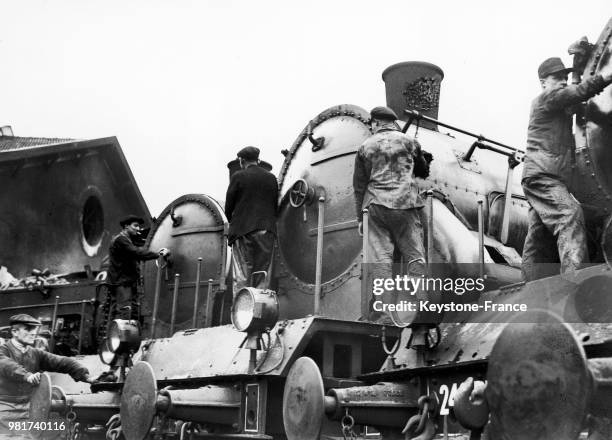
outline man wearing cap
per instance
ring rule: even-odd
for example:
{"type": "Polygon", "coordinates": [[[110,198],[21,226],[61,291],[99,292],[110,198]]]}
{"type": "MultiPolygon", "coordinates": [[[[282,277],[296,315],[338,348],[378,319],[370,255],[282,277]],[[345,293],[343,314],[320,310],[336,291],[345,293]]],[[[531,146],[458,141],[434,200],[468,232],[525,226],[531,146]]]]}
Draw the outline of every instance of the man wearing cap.
{"type": "Polygon", "coordinates": [[[137,287],[140,273],[139,262],[158,258],[160,256],[166,258],[170,255],[168,249],[163,248],[156,252],[151,251],[144,247],[138,245],[141,240],[141,232],[145,222],[140,216],[130,215],[120,221],[121,232],[112,239],[109,250],[109,257],[110,263],[108,273],[108,281],[111,285],[116,299],[117,310],[130,306],[130,314],[129,319],[138,319],[137,306],[137,287]]]}
{"type": "MultiPolygon", "coordinates": [[[[368,208],[369,212],[368,230],[368,248],[369,262],[377,263],[372,269],[372,278],[392,278],[393,252],[398,249],[408,265],[409,272],[414,275],[423,275],[425,259],[423,240],[423,230],[420,218],[420,210],[423,206],[414,177],[414,162],[420,151],[419,143],[400,131],[396,123],[397,116],[392,109],[385,107],[375,107],[371,112],[371,120],[373,134],[359,148],[355,158],[353,182],[356,213],[359,224],[359,231],[362,235],[363,209],[368,208]]],[[[375,320],[377,314],[371,313],[370,319],[375,320]]]]}
{"type": "Polygon", "coordinates": [[[3,345],[0,345],[0,438],[25,436],[22,431],[9,429],[9,422],[26,422],[28,418],[28,409],[30,396],[35,386],[39,385],[41,372],[48,371],[68,374],[76,381],[92,383],[88,370],[72,358],[55,355],[33,347],[38,329],[42,325],[40,321],[26,314],[13,315],[9,320],[12,338],[3,345]]]}
{"type": "Polygon", "coordinates": [[[554,274],[543,263],[554,263],[560,260],[562,273],[577,269],[584,263],[588,263],[587,239],[582,207],[570,192],[569,187],[575,152],[575,144],[572,132],[572,116],[577,109],[573,107],[600,92],[612,81],[612,71],[608,69],[588,78],[577,84],[567,85],[567,74],[572,70],[565,67],[560,58],[549,58],[540,65],[538,71],[542,92],[532,103],[528,129],[526,154],[522,182],[523,189],[530,205],[528,216],[528,231],[524,246],[522,267],[523,275],[527,281],[554,274]]]}
{"type": "Polygon", "coordinates": [[[276,231],[276,223],[278,192],[278,184],[274,175],[259,165],[259,148],[248,146],[239,151],[237,155],[241,169],[232,175],[226,195],[225,212],[230,222],[229,233],[229,243],[232,247],[233,263],[234,295],[242,288],[252,284],[256,287],[263,288],[268,287],[270,265],[272,257],[276,231]],[[251,280],[251,274],[264,270],[268,276],[257,276],[255,280],[251,280]]]}

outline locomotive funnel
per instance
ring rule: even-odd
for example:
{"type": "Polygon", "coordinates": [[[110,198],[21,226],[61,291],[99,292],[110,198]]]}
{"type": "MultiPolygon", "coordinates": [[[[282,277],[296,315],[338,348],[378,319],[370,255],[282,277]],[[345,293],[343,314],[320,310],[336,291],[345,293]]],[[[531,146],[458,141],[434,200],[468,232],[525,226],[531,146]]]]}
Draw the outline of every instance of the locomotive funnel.
{"type": "MultiPolygon", "coordinates": [[[[390,66],[383,71],[382,78],[385,83],[387,106],[394,110],[402,121],[407,121],[408,117],[403,110],[409,109],[417,111],[436,120],[438,116],[440,90],[441,82],[444,76],[442,69],[432,63],[412,61],[398,63],[390,66]]],[[[424,121],[421,125],[437,131],[437,125],[424,121]]]]}

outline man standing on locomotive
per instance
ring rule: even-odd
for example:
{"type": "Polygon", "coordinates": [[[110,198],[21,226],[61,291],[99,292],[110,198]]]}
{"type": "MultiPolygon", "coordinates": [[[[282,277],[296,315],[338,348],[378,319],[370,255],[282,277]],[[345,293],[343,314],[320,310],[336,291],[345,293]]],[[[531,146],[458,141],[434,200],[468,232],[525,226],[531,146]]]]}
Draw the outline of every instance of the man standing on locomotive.
{"type": "Polygon", "coordinates": [[[588,263],[587,237],[582,207],[569,190],[575,151],[575,143],[572,131],[572,116],[577,110],[573,107],[600,92],[612,81],[612,70],[603,71],[576,84],[567,85],[567,75],[572,69],[564,66],[560,58],[549,58],[539,66],[538,71],[542,92],[532,103],[528,130],[527,147],[522,182],[524,192],[530,205],[528,216],[528,230],[523,252],[522,271],[527,281],[555,274],[546,268],[546,263],[554,263],[560,260],[562,273],[578,269],[584,263],[588,263]]]}
{"type": "Polygon", "coordinates": [[[270,276],[269,271],[272,258],[276,232],[276,224],[278,193],[278,184],[274,175],[259,165],[259,148],[248,146],[239,151],[237,155],[242,169],[232,175],[226,195],[225,212],[230,223],[229,230],[229,243],[232,247],[234,291],[234,296],[241,288],[252,285],[259,288],[268,288],[270,276]],[[258,276],[256,280],[251,280],[251,275],[265,270],[267,276],[258,276]]]}
{"type": "Polygon", "coordinates": [[[166,258],[170,255],[169,249],[163,248],[156,252],[150,251],[141,245],[141,231],[144,225],[144,219],[131,214],[119,222],[123,230],[112,239],[109,250],[110,265],[108,272],[108,280],[116,300],[117,311],[130,305],[130,314],[129,319],[138,319],[137,304],[137,287],[140,275],[139,261],[157,259],[160,255],[166,258]]]}
{"type": "Polygon", "coordinates": [[[9,320],[12,337],[4,345],[0,345],[0,439],[9,438],[14,439],[18,437],[29,438],[27,422],[30,396],[35,386],[39,385],[42,370],[68,374],[76,381],[92,383],[88,370],[72,358],[55,355],[33,347],[36,335],[42,322],[26,314],[13,315],[9,320]]]}
{"type": "MultiPolygon", "coordinates": [[[[415,158],[419,155],[420,146],[413,138],[401,132],[395,122],[398,118],[392,109],[385,107],[375,107],[371,112],[373,133],[360,147],[356,155],[353,180],[356,212],[359,224],[359,233],[362,235],[363,209],[368,208],[369,213],[368,230],[368,251],[370,262],[376,263],[372,269],[371,278],[392,279],[393,254],[396,247],[401,253],[411,275],[425,275],[425,253],[423,241],[423,229],[420,217],[420,210],[424,205],[418,193],[414,175],[415,158]]],[[[380,319],[380,313],[370,312],[370,320],[380,319]]]]}

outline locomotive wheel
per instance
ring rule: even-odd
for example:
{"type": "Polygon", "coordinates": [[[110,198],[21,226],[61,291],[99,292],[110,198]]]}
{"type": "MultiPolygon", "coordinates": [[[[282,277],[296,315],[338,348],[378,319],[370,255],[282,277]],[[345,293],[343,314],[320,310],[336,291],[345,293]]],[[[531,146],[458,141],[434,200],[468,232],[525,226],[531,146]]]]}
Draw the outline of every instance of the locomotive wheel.
{"type": "Polygon", "coordinates": [[[144,440],[149,432],[156,414],[156,406],[157,390],[154,372],[150,364],[143,361],[136,363],[127,376],[122,392],[120,410],[122,431],[126,440],[144,440]]]}
{"type": "Polygon", "coordinates": [[[516,440],[538,439],[543,440],[570,439],[578,438],[587,410],[591,392],[591,380],[584,351],[570,327],[548,311],[534,311],[521,315],[521,320],[528,323],[509,323],[499,336],[491,353],[488,367],[486,396],[491,412],[490,426],[491,438],[506,438],[516,440]]]}
{"type": "Polygon", "coordinates": [[[324,415],[324,390],[323,381],[317,365],[310,357],[300,357],[292,366],[287,376],[283,396],[283,422],[288,440],[307,440],[318,439],[320,434],[324,415]]]}

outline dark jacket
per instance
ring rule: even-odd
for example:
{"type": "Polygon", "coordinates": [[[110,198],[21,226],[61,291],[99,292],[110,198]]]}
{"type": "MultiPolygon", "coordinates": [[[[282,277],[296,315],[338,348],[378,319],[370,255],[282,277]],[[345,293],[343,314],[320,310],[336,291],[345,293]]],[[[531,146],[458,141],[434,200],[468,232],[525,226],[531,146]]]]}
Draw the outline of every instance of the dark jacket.
{"type": "Polygon", "coordinates": [[[413,172],[415,157],[419,154],[420,146],[416,141],[409,136],[396,129],[383,128],[365,140],[358,150],[355,159],[353,182],[357,220],[362,221],[362,210],[372,204],[381,205],[391,209],[404,209],[419,208],[423,206],[422,200],[419,196],[413,172]]]}
{"type": "Polygon", "coordinates": [[[225,212],[230,223],[229,232],[229,243],[231,244],[238,238],[256,230],[265,230],[276,234],[276,223],[278,192],[278,184],[274,175],[258,166],[253,165],[232,175],[226,196],[225,212]]]}
{"type": "Polygon", "coordinates": [[[112,239],[109,251],[110,266],[108,272],[108,280],[110,284],[131,285],[137,283],[139,276],[139,261],[156,259],[158,257],[158,253],[150,251],[144,247],[139,247],[135,245],[126,231],[122,231],[112,239]]]}
{"type": "Polygon", "coordinates": [[[527,148],[523,173],[523,180],[533,177],[544,175],[558,178],[568,184],[571,178],[571,169],[575,147],[575,143],[572,131],[572,116],[574,112],[572,106],[581,103],[604,89],[606,85],[601,75],[595,75],[576,85],[569,85],[560,88],[545,90],[535,99],[532,104],[528,129],[527,148]]]}
{"type": "Polygon", "coordinates": [[[0,347],[0,400],[10,401],[14,399],[17,400],[30,396],[33,388],[26,380],[29,374],[44,371],[48,371],[69,374],[75,381],[84,380],[89,373],[87,369],[71,358],[55,355],[42,350],[30,347],[23,353],[17,349],[11,341],[9,341],[0,347]]]}

